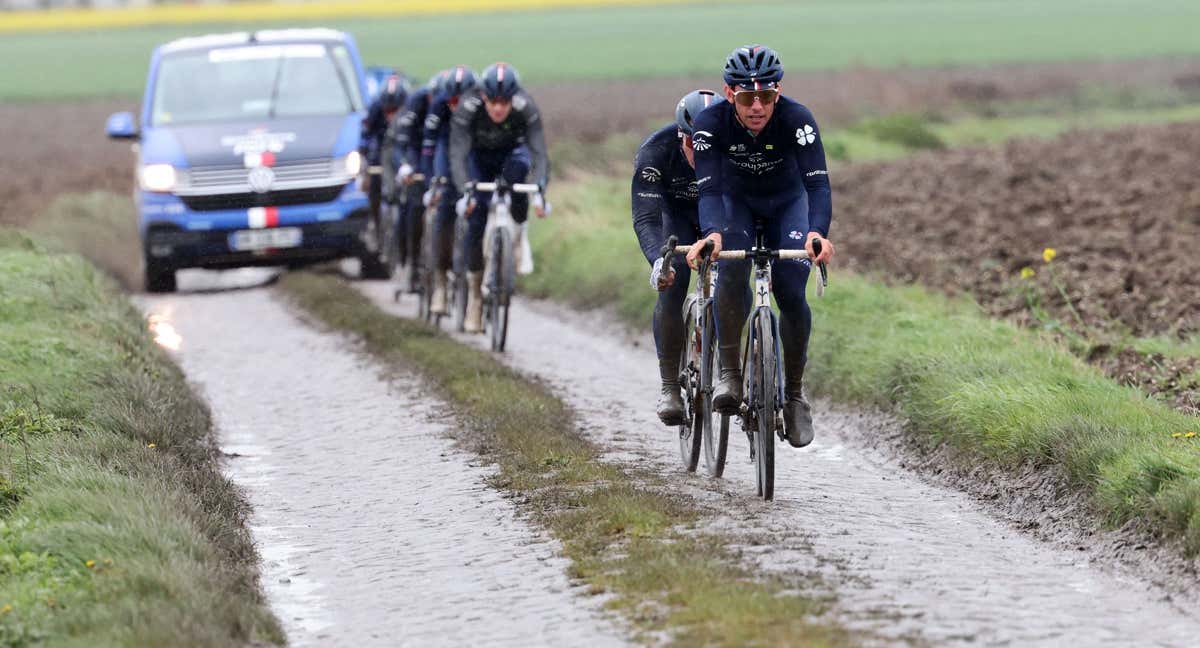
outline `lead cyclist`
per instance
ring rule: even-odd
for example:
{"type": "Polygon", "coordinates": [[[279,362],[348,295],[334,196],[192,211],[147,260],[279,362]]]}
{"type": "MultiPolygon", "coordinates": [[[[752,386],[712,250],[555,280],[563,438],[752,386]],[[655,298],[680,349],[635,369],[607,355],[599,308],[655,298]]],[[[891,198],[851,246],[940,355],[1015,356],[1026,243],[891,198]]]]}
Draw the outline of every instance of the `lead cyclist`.
{"type": "Polygon", "coordinates": [[[676,236],[680,245],[692,244],[701,234],[697,209],[698,191],[694,169],[692,139],[694,119],[718,98],[712,90],[696,90],[683,97],[677,104],[674,122],[658,130],[643,142],[637,153],[631,187],[632,222],[643,254],[651,265],[650,284],[659,294],[653,317],[653,331],[660,369],[661,391],[656,414],[665,425],[676,426],[684,424],[684,405],[680,392],[680,361],[686,335],[682,307],[687,295],[690,273],[684,259],[677,257],[674,263],[666,267],[659,251],[669,236],[676,236]]]}
{"type": "MultiPolygon", "coordinates": [[[[714,241],[713,261],[722,249],[748,249],[754,244],[756,220],[764,225],[766,245],[774,249],[807,249],[811,259],[778,261],[772,267],[772,290],[781,312],[780,329],[783,349],[784,385],[784,423],[789,444],[801,448],[813,440],[811,408],[803,394],[802,385],[812,318],[805,292],[812,262],[828,262],[834,255],[834,245],[827,240],[832,216],[831,193],[823,147],[816,121],[807,107],[781,94],[784,67],[777,53],[766,46],[755,45],[736,48],[727,58],[724,71],[726,101],[715,104],[696,117],[693,141],[699,190],[699,219],[706,238],[714,241]],[[813,240],[822,240],[820,255],[813,255],[813,240]]],[[[716,293],[716,321],[721,370],[713,401],[715,411],[735,415],[743,399],[740,357],[741,333],[752,304],[746,290],[751,262],[722,261],[716,293]]],[[[694,267],[701,246],[692,246],[687,262],[694,267]]]]}

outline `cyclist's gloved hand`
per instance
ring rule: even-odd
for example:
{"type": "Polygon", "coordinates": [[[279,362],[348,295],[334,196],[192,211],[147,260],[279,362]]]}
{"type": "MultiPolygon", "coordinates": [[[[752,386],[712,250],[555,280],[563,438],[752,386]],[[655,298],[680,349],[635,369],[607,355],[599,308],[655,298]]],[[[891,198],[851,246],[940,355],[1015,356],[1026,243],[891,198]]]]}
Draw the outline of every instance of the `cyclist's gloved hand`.
{"type": "Polygon", "coordinates": [[[473,210],[475,205],[475,202],[472,196],[468,193],[464,193],[457,201],[455,207],[457,215],[461,217],[469,216],[473,210]]]}
{"type": "Polygon", "coordinates": [[[399,168],[395,178],[396,182],[408,185],[411,181],[411,176],[413,175],[414,171],[413,167],[407,163],[403,163],[399,168]]]}
{"type": "Polygon", "coordinates": [[[662,291],[674,284],[675,272],[673,267],[665,265],[664,259],[660,257],[654,261],[650,275],[650,285],[653,290],[662,291]]]}
{"type": "Polygon", "coordinates": [[[536,215],[540,218],[544,218],[551,213],[552,207],[550,203],[546,201],[542,193],[540,192],[533,195],[531,199],[531,205],[534,209],[536,215]]]}
{"type": "Polygon", "coordinates": [[[700,252],[705,240],[713,239],[713,246],[710,260],[715,262],[722,249],[722,234],[714,232],[706,237],[692,244],[686,257],[687,265],[693,269],[698,269],[700,252]]]}
{"type": "Polygon", "coordinates": [[[806,250],[813,263],[826,263],[832,260],[834,253],[834,244],[828,239],[823,237],[816,231],[808,233],[805,245],[806,250]],[[821,247],[821,251],[819,255],[814,255],[813,246],[813,240],[818,239],[822,240],[821,247]]]}
{"type": "Polygon", "coordinates": [[[430,188],[423,193],[422,199],[422,203],[425,208],[428,208],[435,203],[435,188],[430,188]]]}

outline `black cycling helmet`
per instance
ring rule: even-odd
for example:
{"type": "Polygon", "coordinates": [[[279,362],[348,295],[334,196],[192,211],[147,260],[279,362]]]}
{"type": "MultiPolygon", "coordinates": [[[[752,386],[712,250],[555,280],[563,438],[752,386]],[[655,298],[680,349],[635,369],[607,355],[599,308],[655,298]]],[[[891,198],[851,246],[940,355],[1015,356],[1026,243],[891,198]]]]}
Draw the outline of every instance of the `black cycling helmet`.
{"type": "Polygon", "coordinates": [[[783,77],[784,72],[782,63],[777,53],[768,47],[760,45],[750,45],[735,49],[727,58],[724,70],[724,81],[730,86],[734,87],[750,85],[757,83],[765,85],[779,82],[783,77]]]}
{"type": "Polygon", "coordinates": [[[511,99],[520,89],[519,76],[515,68],[505,62],[499,62],[489,66],[482,74],[482,89],[485,96],[491,98],[500,98],[511,99]]]}
{"type": "Polygon", "coordinates": [[[477,85],[477,80],[475,75],[466,65],[458,65],[447,70],[447,74],[444,78],[440,90],[441,94],[448,96],[457,96],[474,89],[477,85]]]}
{"type": "Polygon", "coordinates": [[[449,74],[449,70],[441,70],[433,75],[428,81],[426,86],[431,92],[436,93],[440,88],[444,80],[449,74]]]}
{"type": "Polygon", "coordinates": [[[678,102],[675,114],[675,121],[679,131],[688,136],[693,135],[693,123],[695,118],[705,109],[717,100],[716,94],[712,90],[700,89],[686,95],[678,102]]]}
{"type": "Polygon", "coordinates": [[[386,110],[398,110],[404,103],[407,95],[407,91],[401,77],[396,74],[392,74],[385,79],[380,90],[378,97],[381,107],[386,110]]]}

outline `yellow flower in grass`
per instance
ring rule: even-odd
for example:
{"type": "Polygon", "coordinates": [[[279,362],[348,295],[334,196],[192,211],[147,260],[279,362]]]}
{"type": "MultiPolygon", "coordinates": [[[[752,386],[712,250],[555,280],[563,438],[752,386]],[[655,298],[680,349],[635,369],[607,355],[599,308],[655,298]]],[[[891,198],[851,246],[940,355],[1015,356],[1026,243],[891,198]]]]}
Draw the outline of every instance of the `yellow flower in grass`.
{"type": "Polygon", "coordinates": [[[147,448],[152,449],[156,448],[156,444],[154,443],[148,443],[147,446],[147,448]]]}
{"type": "Polygon", "coordinates": [[[85,566],[90,569],[94,567],[97,561],[93,560],[88,560],[85,562],[85,566]]]}
{"type": "Polygon", "coordinates": [[[1172,433],[1172,438],[1182,438],[1183,434],[1184,433],[1177,432],[1176,433],[1172,433]]]}
{"type": "Polygon", "coordinates": [[[13,612],[13,606],[10,604],[6,604],[2,607],[0,607],[0,614],[7,614],[13,612]]]}
{"type": "Polygon", "coordinates": [[[1027,280],[1033,278],[1036,274],[1035,270],[1031,267],[1026,266],[1020,270],[1020,278],[1027,280]]]}
{"type": "Polygon", "coordinates": [[[1186,438],[1193,438],[1197,436],[1197,433],[1193,431],[1189,431],[1183,436],[1186,438]]]}
{"type": "Polygon", "coordinates": [[[1044,263],[1049,263],[1056,257],[1057,253],[1055,248],[1048,247],[1044,249],[1043,254],[1044,263]]]}

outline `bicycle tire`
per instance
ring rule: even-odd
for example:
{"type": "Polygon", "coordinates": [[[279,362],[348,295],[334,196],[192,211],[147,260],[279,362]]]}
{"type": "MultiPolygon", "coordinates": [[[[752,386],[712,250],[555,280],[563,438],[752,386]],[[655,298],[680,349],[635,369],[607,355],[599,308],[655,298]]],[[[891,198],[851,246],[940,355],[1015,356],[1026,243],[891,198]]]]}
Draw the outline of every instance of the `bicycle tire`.
{"type": "Polygon", "coordinates": [[[429,324],[437,324],[431,310],[431,306],[437,263],[437,238],[436,231],[437,225],[435,208],[431,206],[423,214],[425,229],[430,235],[424,237],[422,248],[423,266],[431,270],[422,273],[421,279],[418,312],[418,318],[429,324]]]}
{"type": "Polygon", "coordinates": [[[756,472],[760,495],[767,501],[773,500],[774,490],[774,461],[777,384],[776,386],[777,362],[772,315],[768,309],[758,311],[755,318],[754,342],[755,366],[755,392],[753,402],[756,416],[755,438],[756,442],[756,472]]]}
{"type": "Polygon", "coordinates": [[[700,386],[700,349],[695,337],[699,312],[696,300],[689,299],[686,303],[684,327],[685,337],[683,352],[680,357],[679,374],[680,385],[684,407],[684,419],[679,428],[680,457],[686,470],[693,473],[698,466],[703,437],[702,430],[703,419],[697,406],[702,397],[700,386]]]}
{"type": "Polygon", "coordinates": [[[505,291],[508,266],[511,259],[511,245],[508,231],[504,228],[498,228],[491,235],[491,253],[488,260],[489,272],[488,316],[490,332],[491,349],[495,352],[504,352],[507,329],[507,310],[505,306],[505,291]],[[505,253],[506,249],[510,251],[509,255],[505,253]]]}
{"type": "Polygon", "coordinates": [[[727,456],[729,424],[730,419],[729,415],[720,415],[720,423],[714,434],[712,403],[713,383],[717,367],[716,338],[711,299],[700,314],[704,324],[701,328],[700,397],[698,406],[701,423],[702,446],[704,450],[706,472],[710,477],[718,478],[722,477],[727,456]]]}
{"type": "Polygon", "coordinates": [[[451,306],[455,331],[465,333],[465,328],[468,294],[469,289],[467,279],[468,257],[465,248],[465,241],[469,226],[467,218],[459,217],[455,219],[455,229],[451,251],[454,280],[452,287],[451,306]]]}

